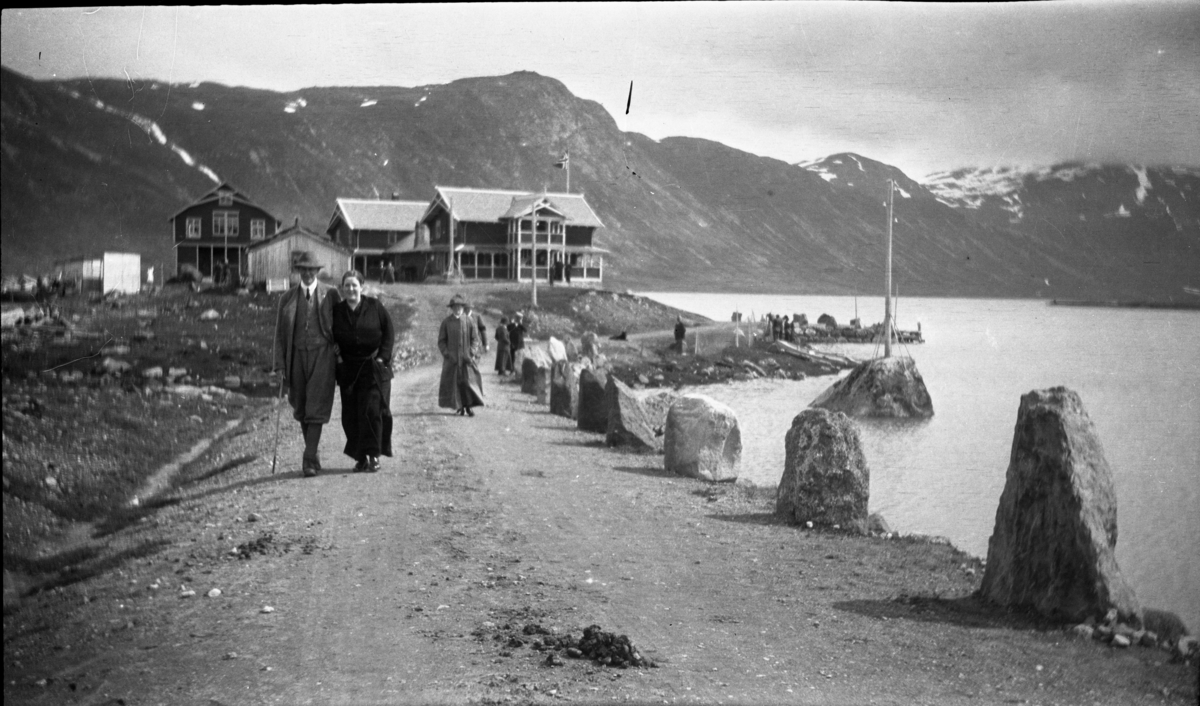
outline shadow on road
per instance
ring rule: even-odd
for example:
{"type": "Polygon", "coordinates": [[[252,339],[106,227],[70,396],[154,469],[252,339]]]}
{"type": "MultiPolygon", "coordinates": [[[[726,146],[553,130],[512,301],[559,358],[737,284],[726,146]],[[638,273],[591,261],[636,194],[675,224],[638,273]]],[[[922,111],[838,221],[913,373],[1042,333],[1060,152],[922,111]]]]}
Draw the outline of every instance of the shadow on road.
{"type": "Polygon", "coordinates": [[[728,514],[711,514],[707,516],[711,519],[743,524],[764,525],[783,525],[787,523],[779,519],[774,512],[758,512],[756,513],[728,514]]]}
{"type": "Polygon", "coordinates": [[[969,628],[1044,630],[1060,629],[1062,625],[1047,620],[1034,614],[1005,610],[989,603],[975,595],[953,598],[902,594],[894,598],[870,600],[866,599],[836,602],[833,608],[873,618],[949,624],[969,628]]]}
{"type": "Polygon", "coordinates": [[[676,474],[663,468],[641,467],[618,466],[611,469],[619,472],[643,475],[652,477],[671,478],[677,478],[676,474]]]}

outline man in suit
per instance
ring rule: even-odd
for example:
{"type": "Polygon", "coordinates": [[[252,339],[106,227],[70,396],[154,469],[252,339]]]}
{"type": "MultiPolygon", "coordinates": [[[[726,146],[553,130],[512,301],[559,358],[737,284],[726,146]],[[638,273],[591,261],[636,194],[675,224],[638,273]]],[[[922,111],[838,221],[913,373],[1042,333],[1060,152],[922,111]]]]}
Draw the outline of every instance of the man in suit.
{"type": "Polygon", "coordinates": [[[510,348],[513,359],[513,369],[519,379],[522,374],[522,367],[525,354],[524,347],[524,339],[527,329],[523,322],[523,313],[519,311],[514,314],[512,322],[508,324],[510,348]]]}
{"type": "Polygon", "coordinates": [[[332,333],[332,308],[341,298],[337,289],[317,280],[317,275],[322,266],[310,251],[302,251],[292,266],[301,275],[299,284],[285,292],[280,301],[275,344],[276,369],[281,372],[288,389],[288,399],[293,409],[293,416],[300,423],[305,445],[302,461],[302,472],[305,477],[316,476],[320,470],[318,448],[323,426],[330,421],[336,381],[335,371],[337,355],[332,333]]]}

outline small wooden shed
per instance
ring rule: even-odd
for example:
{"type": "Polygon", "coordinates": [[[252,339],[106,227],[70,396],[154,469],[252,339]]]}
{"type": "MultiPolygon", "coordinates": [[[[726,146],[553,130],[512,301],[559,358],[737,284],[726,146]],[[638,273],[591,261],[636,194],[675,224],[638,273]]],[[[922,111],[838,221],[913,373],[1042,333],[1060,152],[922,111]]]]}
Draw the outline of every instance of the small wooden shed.
{"type": "Polygon", "coordinates": [[[278,291],[289,287],[299,281],[299,275],[293,270],[293,264],[302,251],[310,251],[324,267],[319,274],[319,279],[339,283],[342,275],[351,267],[352,252],[334,242],[330,238],[304,228],[297,221],[294,225],[277,233],[268,239],[250,246],[248,253],[249,277],[252,285],[265,284],[268,291],[278,291]]]}

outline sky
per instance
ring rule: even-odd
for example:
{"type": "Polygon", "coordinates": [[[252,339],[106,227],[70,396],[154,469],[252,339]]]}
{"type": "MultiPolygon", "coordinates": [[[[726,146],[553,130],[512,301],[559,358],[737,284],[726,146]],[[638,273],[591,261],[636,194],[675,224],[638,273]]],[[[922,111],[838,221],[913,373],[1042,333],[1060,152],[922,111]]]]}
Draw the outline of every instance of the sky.
{"type": "Polygon", "coordinates": [[[313,86],[418,86],[527,70],[560,80],[577,96],[602,103],[622,129],[653,137],[688,136],[710,139],[753,153],[798,163],[848,151],[899,167],[914,178],[961,167],[1048,165],[1069,160],[1200,167],[1200,3],[1193,0],[1071,0],[1047,3],[886,3],[827,1],[822,2],[340,5],[217,7],[119,7],[3,10],[0,64],[36,79],[106,77],[185,83],[204,81],[290,92],[313,86]]]}

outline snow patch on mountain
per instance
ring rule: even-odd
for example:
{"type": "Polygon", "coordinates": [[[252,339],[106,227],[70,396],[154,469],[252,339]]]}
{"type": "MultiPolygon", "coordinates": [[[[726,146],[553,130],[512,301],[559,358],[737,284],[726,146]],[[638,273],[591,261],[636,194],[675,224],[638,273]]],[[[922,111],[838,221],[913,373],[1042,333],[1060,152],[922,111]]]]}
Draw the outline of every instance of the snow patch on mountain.
{"type": "Polygon", "coordinates": [[[206,107],[204,103],[196,101],[192,103],[192,109],[199,111],[203,111],[206,107]]]}
{"type": "Polygon", "coordinates": [[[1145,167],[1130,167],[1130,170],[1138,177],[1139,185],[1135,193],[1136,198],[1139,205],[1143,204],[1147,195],[1152,186],[1145,167]]]}
{"type": "Polygon", "coordinates": [[[285,113],[295,113],[298,108],[302,108],[307,106],[307,101],[301,96],[286,103],[283,109],[285,113]]]}
{"type": "Polygon", "coordinates": [[[361,103],[360,107],[368,107],[376,105],[378,101],[374,99],[366,99],[361,103]]]}
{"type": "Polygon", "coordinates": [[[159,125],[151,119],[136,113],[121,110],[108,105],[98,99],[87,100],[77,91],[66,89],[61,89],[72,98],[90,103],[98,109],[110,114],[115,115],[131,122],[153,139],[160,145],[166,146],[180,157],[187,166],[196,168],[216,183],[220,183],[220,178],[210,169],[202,165],[198,165],[193,157],[185,150],[169,140],[159,125]]]}
{"type": "Polygon", "coordinates": [[[184,150],[173,144],[171,146],[172,151],[179,155],[182,160],[189,166],[195,166],[195,160],[184,150]]]}
{"type": "Polygon", "coordinates": [[[940,202],[951,207],[977,209],[981,207],[986,199],[990,197],[1002,198],[1019,190],[1028,171],[1013,167],[999,167],[997,168],[967,169],[935,173],[928,176],[923,184],[940,202]]]}

